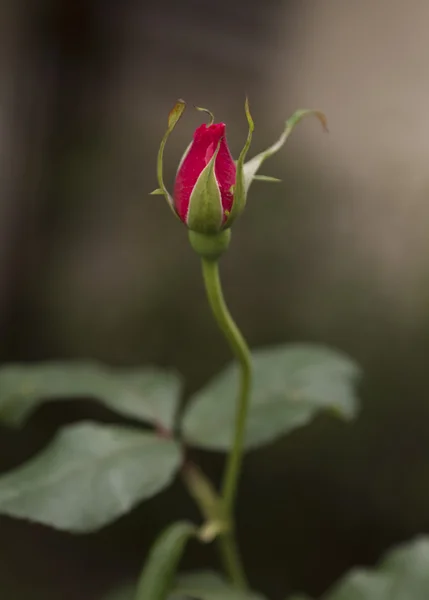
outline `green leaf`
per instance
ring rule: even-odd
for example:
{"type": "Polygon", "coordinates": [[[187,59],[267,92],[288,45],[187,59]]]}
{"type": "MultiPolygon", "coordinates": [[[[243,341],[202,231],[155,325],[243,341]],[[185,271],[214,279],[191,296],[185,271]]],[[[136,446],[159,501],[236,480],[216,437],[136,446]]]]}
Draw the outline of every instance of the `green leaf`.
{"type": "MultiPolygon", "coordinates": [[[[420,537],[389,552],[376,568],[372,569],[356,568],[349,572],[345,577],[323,596],[321,600],[427,600],[429,596],[429,537],[420,537]]],[[[301,597],[294,596],[287,600],[293,600],[301,597]]]]}
{"type": "Polygon", "coordinates": [[[150,498],[170,484],[181,461],[181,452],[176,442],[130,428],[89,423],[83,423],[62,429],[47,448],[23,466],[0,477],[0,513],[13,517],[28,519],[60,529],[76,532],[90,532],[98,529],[126,513],[142,500],[150,498]]]}
{"type": "Polygon", "coordinates": [[[62,400],[68,398],[95,398],[112,410],[123,415],[151,423],[169,430],[173,427],[181,386],[180,380],[175,373],[152,368],[141,369],[129,368],[109,368],[94,362],[44,362],[33,364],[12,364],[3,366],[0,370],[0,421],[15,426],[21,425],[40,404],[48,400],[62,400]]]}
{"type": "Polygon", "coordinates": [[[355,569],[329,592],[322,597],[325,600],[427,600],[429,596],[429,537],[421,537],[390,552],[376,569],[355,569]]]}
{"type": "MultiPolygon", "coordinates": [[[[354,417],[357,410],[357,400],[354,390],[354,384],[360,372],[356,364],[342,353],[317,345],[293,344],[259,350],[253,354],[254,377],[246,436],[246,449],[251,449],[273,441],[280,436],[306,424],[321,411],[328,410],[346,419],[354,417]]],[[[238,387],[238,367],[233,363],[192,398],[184,415],[183,434],[186,441],[191,445],[214,450],[228,450],[231,444],[238,387]]]]}
{"type": "Polygon", "coordinates": [[[165,529],[156,541],[151,550],[138,584],[135,600],[165,600],[169,593],[171,587],[171,583],[184,550],[186,544],[190,537],[196,534],[196,527],[191,523],[186,521],[174,523],[165,529]]]}
{"type": "Polygon", "coordinates": [[[245,592],[237,591],[218,574],[208,571],[204,571],[181,575],[177,578],[176,584],[173,590],[173,594],[169,596],[169,600],[181,600],[182,597],[202,600],[264,600],[264,597],[253,592],[245,592]]]}

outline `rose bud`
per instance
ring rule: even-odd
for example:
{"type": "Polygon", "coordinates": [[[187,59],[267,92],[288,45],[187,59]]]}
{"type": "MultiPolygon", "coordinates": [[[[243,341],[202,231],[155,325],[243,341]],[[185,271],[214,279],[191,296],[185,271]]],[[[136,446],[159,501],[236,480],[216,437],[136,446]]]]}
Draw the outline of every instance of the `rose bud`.
{"type": "Polygon", "coordinates": [[[236,165],[229,150],[225,135],[226,126],[223,122],[217,124],[202,125],[195,131],[193,140],[179,166],[176,176],[174,187],[173,199],[175,211],[179,217],[191,230],[203,233],[218,233],[226,223],[233,204],[233,191],[236,180],[236,165]]]}
{"type": "Polygon", "coordinates": [[[207,109],[197,108],[211,115],[209,125],[202,125],[196,129],[193,138],[180,162],[176,176],[173,197],[166,188],[163,179],[163,156],[165,143],[185,110],[184,100],[179,100],[170,113],[167,130],[161,143],[158,155],[157,170],[159,188],[151,193],[164,195],[172,210],[191,232],[208,236],[213,236],[229,228],[237,217],[244,209],[250,184],[253,180],[278,181],[278,179],[257,175],[259,168],[265,159],[277,152],[284,144],[295,126],[303,117],[313,114],[318,118],[326,130],[326,118],[320,111],[310,110],[298,110],[286,122],[285,129],[276,143],[246,163],[244,161],[251,143],[254,126],[246,98],[245,112],[249,128],[246,142],[237,161],[234,161],[229,150],[225,133],[226,127],[224,123],[214,123],[214,117],[207,109]]]}

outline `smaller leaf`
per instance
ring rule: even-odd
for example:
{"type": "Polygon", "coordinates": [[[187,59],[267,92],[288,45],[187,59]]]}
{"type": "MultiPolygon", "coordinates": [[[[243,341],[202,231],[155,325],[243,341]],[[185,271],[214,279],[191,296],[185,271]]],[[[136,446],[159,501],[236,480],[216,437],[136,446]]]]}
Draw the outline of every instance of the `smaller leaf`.
{"type": "Polygon", "coordinates": [[[168,600],[179,600],[183,597],[201,600],[264,600],[264,597],[251,591],[239,591],[234,588],[222,577],[216,573],[208,571],[203,571],[180,575],[177,580],[172,594],[168,600]]]}
{"type": "Polygon", "coordinates": [[[165,195],[164,190],[158,188],[154,190],[148,195],[165,195]]]}
{"type": "Polygon", "coordinates": [[[153,545],[148,558],[144,566],[137,588],[135,600],[166,600],[171,587],[171,583],[184,550],[186,544],[191,537],[196,534],[196,528],[191,522],[180,522],[174,523],[165,529],[153,545]]]}
{"type": "Polygon", "coordinates": [[[90,532],[98,529],[126,513],[140,501],[152,497],[170,484],[181,462],[181,452],[176,442],[130,428],[89,423],[68,426],[60,431],[49,446],[24,465],[0,477],[0,514],[26,519],[64,530],[76,532],[90,532]]]}

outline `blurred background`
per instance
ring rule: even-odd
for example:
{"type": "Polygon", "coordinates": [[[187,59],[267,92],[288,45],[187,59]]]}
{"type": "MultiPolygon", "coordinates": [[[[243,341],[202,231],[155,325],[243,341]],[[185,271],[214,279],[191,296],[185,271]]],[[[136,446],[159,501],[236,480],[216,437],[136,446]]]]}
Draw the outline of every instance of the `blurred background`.
{"type": "MultiPolygon", "coordinates": [[[[363,407],[359,419],[349,426],[327,417],[246,459],[237,513],[240,539],[252,585],[277,600],[298,589],[317,596],[354,564],[373,565],[390,545],[429,530],[429,417],[427,356],[429,348],[429,117],[428,36],[429,5],[423,0],[363,0],[359,2],[294,0],[180,0],[32,0],[3,0],[0,5],[0,347],[2,362],[95,357],[113,365],[155,364],[175,367],[185,375],[188,395],[229,361],[229,353],[206,307],[197,259],[188,246],[186,232],[171,216],[163,198],[147,196],[156,186],[156,155],[168,112],[178,97],[210,109],[227,124],[230,147],[237,157],[247,133],[242,101],[248,93],[256,126],[252,151],[261,151],[279,135],[285,120],[297,107],[322,108],[328,115],[330,134],[323,134],[316,120],[300,124],[285,147],[262,171],[283,178],[281,185],[253,184],[246,212],[234,228],[233,246],[222,262],[225,291],[232,310],[252,346],[291,341],[318,341],[345,350],[361,364],[366,374],[360,390],[363,407]]],[[[0,518],[0,595],[7,600],[99,600],[111,588],[135,577],[158,529],[175,518],[197,515],[179,483],[96,535],[74,536],[6,518],[0,518]]],[[[87,416],[106,418],[94,404],[42,407],[21,433],[0,429],[0,467],[7,469],[39,449],[61,423],[87,416]]],[[[166,179],[170,186],[179,159],[202,115],[189,109],[170,139],[166,154],[166,179]]],[[[194,545],[185,556],[184,568],[218,564],[214,550],[194,545]]],[[[216,481],[221,476],[223,456],[201,452],[195,457],[216,481]]]]}

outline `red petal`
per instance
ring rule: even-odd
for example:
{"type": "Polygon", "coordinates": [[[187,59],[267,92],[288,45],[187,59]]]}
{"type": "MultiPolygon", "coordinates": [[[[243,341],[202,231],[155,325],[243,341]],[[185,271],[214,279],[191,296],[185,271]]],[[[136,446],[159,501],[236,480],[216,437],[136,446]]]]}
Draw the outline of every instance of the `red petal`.
{"type": "Polygon", "coordinates": [[[182,221],[186,220],[191,193],[201,173],[213,156],[220,141],[220,145],[215,164],[215,174],[221,194],[223,209],[230,212],[233,201],[233,197],[230,190],[236,179],[236,168],[225,139],[225,123],[220,123],[208,126],[204,124],[195,130],[193,142],[177,174],[174,189],[174,201],[176,210],[182,221]]]}

